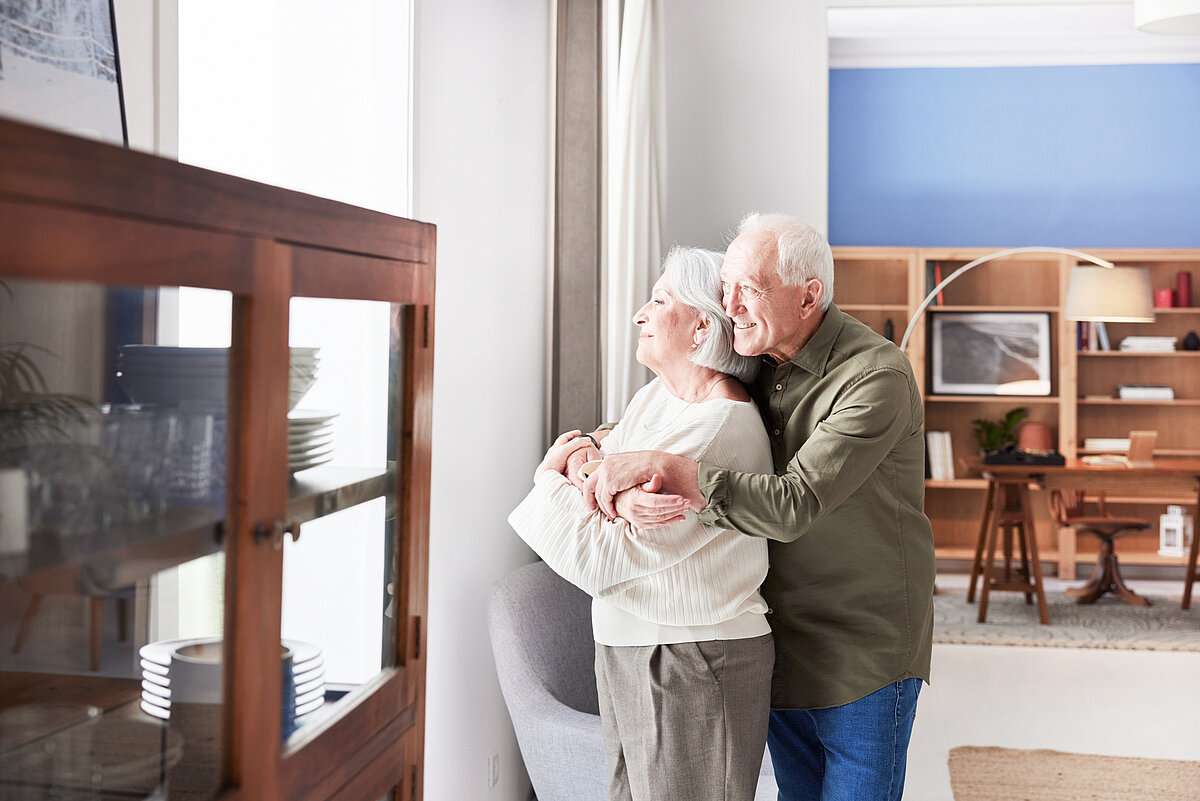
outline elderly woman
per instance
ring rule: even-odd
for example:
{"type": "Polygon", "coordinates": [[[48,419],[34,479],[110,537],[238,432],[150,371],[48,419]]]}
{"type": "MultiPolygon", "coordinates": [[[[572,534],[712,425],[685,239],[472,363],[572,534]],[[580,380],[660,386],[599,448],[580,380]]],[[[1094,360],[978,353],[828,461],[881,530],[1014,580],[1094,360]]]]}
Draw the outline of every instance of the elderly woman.
{"type": "MultiPolygon", "coordinates": [[[[515,530],[555,571],[593,596],[596,677],[604,737],[611,771],[610,795],[613,800],[654,801],[666,798],[732,801],[753,799],[765,746],[774,650],[759,588],[768,570],[766,541],[703,524],[689,511],[671,524],[673,536],[644,540],[628,522],[586,510],[579,487],[562,474],[572,453],[592,440],[569,431],[557,439],[535,473],[533,490],[508,519],[515,530]]],[[[661,450],[750,472],[771,472],[769,442],[758,412],[740,381],[752,377],[755,362],[734,352],[732,324],[721,309],[720,254],[693,248],[673,248],[651,297],[632,320],[640,329],[636,358],[658,376],[636,394],[622,418],[599,445],[602,455],[629,450],[661,450]]]]}

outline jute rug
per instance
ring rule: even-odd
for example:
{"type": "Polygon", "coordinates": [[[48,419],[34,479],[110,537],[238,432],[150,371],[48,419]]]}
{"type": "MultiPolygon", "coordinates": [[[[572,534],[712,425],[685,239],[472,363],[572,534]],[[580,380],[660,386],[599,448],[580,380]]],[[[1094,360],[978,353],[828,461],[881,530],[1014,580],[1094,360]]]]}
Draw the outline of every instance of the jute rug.
{"type": "Polygon", "coordinates": [[[1200,651],[1200,601],[1194,599],[1191,610],[1180,610],[1180,598],[1147,596],[1152,606],[1136,607],[1107,596],[1090,605],[1080,605],[1060,592],[1046,593],[1050,625],[1040,625],[1036,605],[1026,605],[1022,594],[1005,592],[990,594],[986,623],[977,623],[978,602],[967,604],[965,589],[942,589],[935,596],[935,622],[934,641],[938,643],[1039,646],[1144,650],[1200,651]]]}
{"type": "Polygon", "coordinates": [[[965,747],[952,748],[949,759],[950,780],[955,801],[1163,801],[1197,801],[1200,797],[1200,762],[1076,754],[1049,750],[1019,750],[996,747],[965,747]]]}

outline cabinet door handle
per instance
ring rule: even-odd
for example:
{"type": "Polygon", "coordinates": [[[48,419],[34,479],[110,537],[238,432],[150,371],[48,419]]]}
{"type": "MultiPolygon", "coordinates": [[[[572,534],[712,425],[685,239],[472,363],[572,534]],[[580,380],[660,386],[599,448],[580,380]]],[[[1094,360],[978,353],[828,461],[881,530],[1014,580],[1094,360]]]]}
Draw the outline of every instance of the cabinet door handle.
{"type": "Polygon", "coordinates": [[[277,518],[269,523],[256,523],[254,529],[254,540],[257,545],[268,541],[274,549],[278,550],[282,548],[285,534],[291,535],[292,541],[297,542],[300,535],[301,522],[295,519],[286,522],[281,519],[277,518]]]}

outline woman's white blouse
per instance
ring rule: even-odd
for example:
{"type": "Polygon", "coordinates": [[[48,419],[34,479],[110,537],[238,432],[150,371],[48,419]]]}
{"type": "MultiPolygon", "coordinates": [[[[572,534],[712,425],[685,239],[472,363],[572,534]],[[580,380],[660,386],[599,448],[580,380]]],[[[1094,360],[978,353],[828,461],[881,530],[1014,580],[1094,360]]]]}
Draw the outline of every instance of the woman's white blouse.
{"type": "MultiPolygon", "coordinates": [[[[580,491],[557,472],[544,471],[536,477],[534,488],[508,518],[513,528],[555,571],[593,596],[593,628],[596,641],[606,645],[645,645],[752,637],[770,632],[759,588],[767,572],[767,541],[701,524],[692,511],[680,522],[640,533],[625,520],[606,521],[600,511],[587,512],[580,491]]],[[[603,454],[639,450],[663,451],[745,472],[770,473],[772,469],[769,441],[755,404],[721,399],[689,404],[671,395],[657,378],[637,392],[621,421],[602,442],[603,454]]]]}

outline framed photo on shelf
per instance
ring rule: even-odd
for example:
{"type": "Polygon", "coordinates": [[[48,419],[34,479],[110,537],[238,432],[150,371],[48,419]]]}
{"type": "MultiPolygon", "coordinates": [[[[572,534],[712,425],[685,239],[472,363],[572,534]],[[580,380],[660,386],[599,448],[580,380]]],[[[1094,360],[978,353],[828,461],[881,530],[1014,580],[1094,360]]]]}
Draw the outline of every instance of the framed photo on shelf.
{"type": "Polygon", "coordinates": [[[0,3],[0,116],[118,145],[128,145],[113,5],[112,0],[58,0],[49,3],[38,0],[10,0],[0,3]]]}
{"type": "Polygon", "coordinates": [[[931,381],[933,394],[1008,395],[1047,396],[1051,394],[1051,353],[1050,314],[1042,312],[936,312],[931,315],[931,381]]]}

